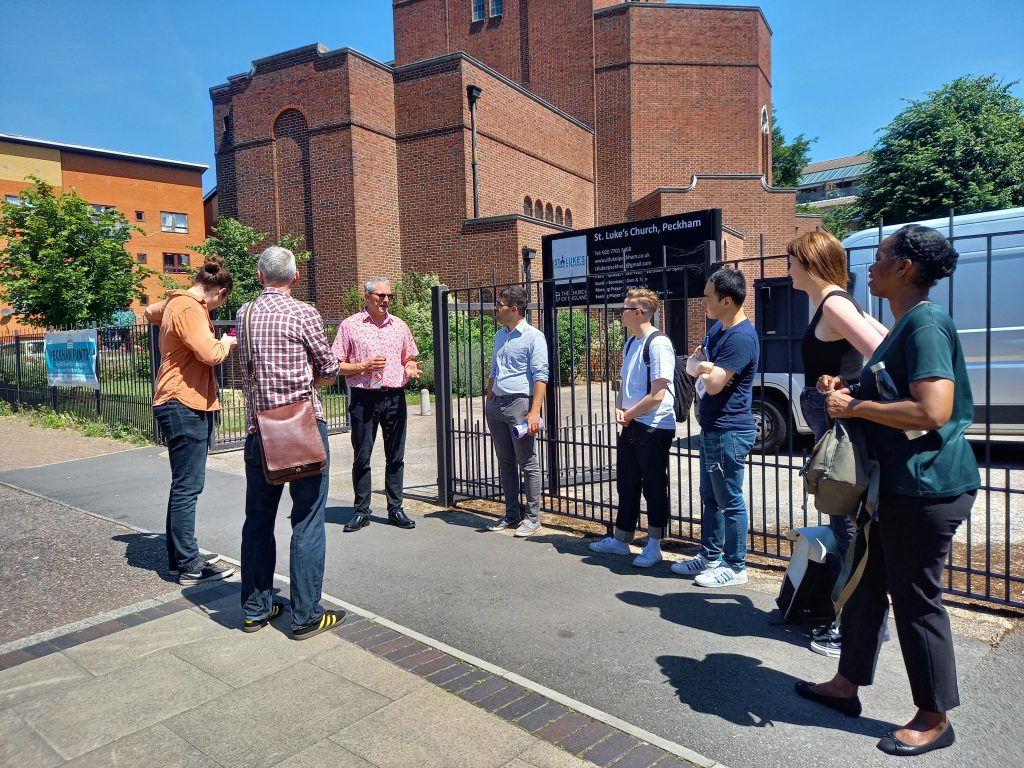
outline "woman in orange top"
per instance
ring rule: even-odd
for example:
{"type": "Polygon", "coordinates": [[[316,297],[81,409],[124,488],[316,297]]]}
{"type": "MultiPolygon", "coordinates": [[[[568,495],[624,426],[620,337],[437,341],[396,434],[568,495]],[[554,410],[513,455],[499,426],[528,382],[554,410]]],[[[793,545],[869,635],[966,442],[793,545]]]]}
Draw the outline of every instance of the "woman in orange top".
{"type": "Polygon", "coordinates": [[[232,277],[219,258],[213,257],[197,272],[191,288],[171,291],[165,301],[147,307],[145,315],[150,322],[160,325],[159,342],[162,358],[155,389],[154,414],[167,445],[171,469],[171,482],[166,521],[166,534],[169,568],[183,585],[225,578],[235,569],[216,562],[220,558],[200,555],[195,536],[195,517],[197,500],[204,487],[207,456],[213,425],[213,413],[220,409],[214,367],[226,358],[237,342],[230,334],[217,339],[209,313],[225,303],[233,287],[232,277]]]}

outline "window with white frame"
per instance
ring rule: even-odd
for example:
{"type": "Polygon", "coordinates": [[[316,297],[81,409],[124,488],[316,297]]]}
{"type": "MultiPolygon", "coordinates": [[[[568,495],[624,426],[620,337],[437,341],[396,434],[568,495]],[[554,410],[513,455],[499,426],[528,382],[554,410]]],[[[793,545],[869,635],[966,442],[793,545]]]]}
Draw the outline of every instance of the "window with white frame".
{"type": "Polygon", "coordinates": [[[164,266],[164,273],[183,273],[187,272],[189,265],[189,254],[177,253],[165,253],[163,255],[164,266]]]}
{"type": "Polygon", "coordinates": [[[188,214],[182,213],[167,212],[161,211],[161,231],[165,232],[182,233],[189,233],[188,218],[188,214]]]}
{"type": "Polygon", "coordinates": [[[472,22],[482,21],[485,17],[485,0],[472,0],[472,22]]]}
{"type": "Polygon", "coordinates": [[[5,195],[5,201],[9,204],[18,206],[22,206],[24,203],[23,199],[19,196],[15,195],[5,195]]]}
{"type": "Polygon", "coordinates": [[[503,15],[503,0],[491,0],[490,9],[490,15],[493,19],[493,17],[498,17],[503,15]]]}

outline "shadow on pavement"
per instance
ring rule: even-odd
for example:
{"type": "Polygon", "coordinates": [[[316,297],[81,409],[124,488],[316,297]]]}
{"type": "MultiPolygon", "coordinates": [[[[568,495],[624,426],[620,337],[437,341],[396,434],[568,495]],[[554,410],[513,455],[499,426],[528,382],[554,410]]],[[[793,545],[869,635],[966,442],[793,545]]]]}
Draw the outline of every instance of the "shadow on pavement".
{"type": "Polygon", "coordinates": [[[112,540],[126,544],[125,558],[129,566],[154,572],[165,581],[177,584],[177,578],[170,575],[167,563],[168,555],[164,536],[157,534],[133,533],[113,536],[112,540]]]}
{"type": "MultiPolygon", "coordinates": [[[[800,625],[771,623],[768,619],[777,613],[773,610],[766,612],[756,606],[750,598],[741,592],[731,592],[718,589],[699,592],[682,592],[660,595],[637,591],[627,591],[618,593],[617,597],[625,603],[642,608],[657,608],[663,620],[710,633],[728,637],[758,637],[790,643],[806,649],[809,638],[800,625]]],[[[669,576],[678,579],[682,578],[669,572],[669,576]]]]}
{"type": "MultiPolygon", "coordinates": [[[[328,506],[325,510],[325,523],[330,524],[338,524],[343,525],[348,523],[354,515],[355,511],[354,507],[348,506],[328,506]]],[[[384,518],[371,516],[371,522],[386,522],[386,515],[384,518]]]]}
{"type": "Polygon", "coordinates": [[[865,717],[851,718],[832,711],[825,707],[798,697],[793,689],[797,678],[762,665],[760,660],[739,654],[725,653],[711,653],[702,660],[664,654],[656,659],[662,672],[676,690],[679,700],[696,712],[717,716],[739,726],[766,727],[782,722],[807,726],[832,727],[836,730],[868,736],[879,736],[895,727],[893,723],[865,717]]]}

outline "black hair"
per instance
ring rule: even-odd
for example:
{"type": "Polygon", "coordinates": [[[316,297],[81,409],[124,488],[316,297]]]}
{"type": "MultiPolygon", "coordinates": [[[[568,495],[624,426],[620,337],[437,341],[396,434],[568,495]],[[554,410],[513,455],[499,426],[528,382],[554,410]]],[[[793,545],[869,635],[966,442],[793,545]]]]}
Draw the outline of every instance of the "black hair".
{"type": "Polygon", "coordinates": [[[890,257],[897,259],[908,259],[919,266],[913,278],[914,285],[921,287],[930,287],[943,278],[948,277],[954,273],[959,255],[946,238],[935,229],[918,225],[906,225],[892,235],[890,257]]]}
{"type": "Polygon", "coordinates": [[[497,294],[497,298],[501,299],[509,305],[517,307],[520,315],[525,317],[525,312],[529,305],[528,293],[524,287],[519,285],[510,285],[499,290],[497,294]]]}
{"type": "Polygon", "coordinates": [[[742,306],[746,296],[746,284],[744,274],[738,270],[729,268],[724,268],[716,271],[708,279],[712,284],[716,295],[720,300],[727,297],[732,299],[737,306],[742,306]]]}
{"type": "Polygon", "coordinates": [[[220,256],[208,256],[205,264],[195,273],[193,284],[202,286],[206,290],[226,288],[229,294],[233,287],[233,279],[229,270],[223,266],[223,262],[220,256]]]}

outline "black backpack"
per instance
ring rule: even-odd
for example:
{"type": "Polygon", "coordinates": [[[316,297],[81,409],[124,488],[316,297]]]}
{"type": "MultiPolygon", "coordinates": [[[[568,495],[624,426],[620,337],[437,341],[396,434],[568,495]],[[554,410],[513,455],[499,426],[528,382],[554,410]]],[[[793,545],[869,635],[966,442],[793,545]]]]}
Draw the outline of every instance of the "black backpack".
{"type": "MultiPolygon", "coordinates": [[[[673,396],[673,410],[677,424],[682,423],[688,420],[689,412],[695,396],[694,381],[686,372],[686,365],[687,355],[680,356],[676,355],[674,373],[670,390],[673,396]]],[[[651,391],[650,368],[650,346],[654,338],[668,335],[657,329],[645,339],[642,355],[643,361],[648,370],[647,395],[651,391]]],[[[630,337],[625,346],[624,356],[628,354],[635,337],[630,337]]]]}

